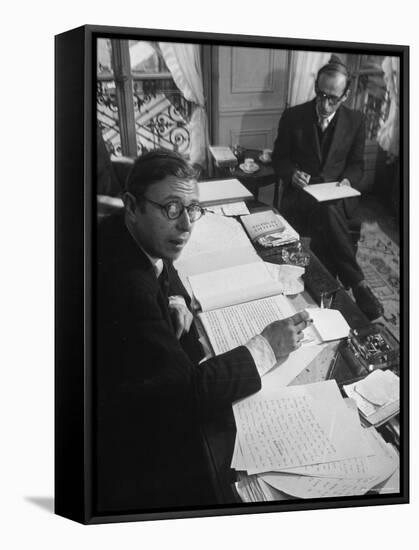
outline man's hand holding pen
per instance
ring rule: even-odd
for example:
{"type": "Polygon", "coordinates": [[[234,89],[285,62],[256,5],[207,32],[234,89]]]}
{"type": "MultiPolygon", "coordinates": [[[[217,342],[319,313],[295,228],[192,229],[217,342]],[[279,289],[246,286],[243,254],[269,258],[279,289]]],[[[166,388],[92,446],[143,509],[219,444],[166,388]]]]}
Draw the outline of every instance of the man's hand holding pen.
{"type": "Polygon", "coordinates": [[[304,337],[303,330],[309,326],[312,322],[307,311],[301,311],[292,316],[282,320],[272,322],[260,333],[268,342],[271,346],[277,360],[288,356],[293,351],[300,347],[304,337]]]}
{"type": "Polygon", "coordinates": [[[292,179],[292,183],[295,187],[302,188],[306,187],[308,184],[310,180],[310,174],[298,169],[296,169],[293,174],[292,179]]]}
{"type": "Polygon", "coordinates": [[[345,178],[343,179],[339,182],[338,181],[337,186],[347,186],[351,187],[351,183],[350,183],[349,179],[345,178]]]}

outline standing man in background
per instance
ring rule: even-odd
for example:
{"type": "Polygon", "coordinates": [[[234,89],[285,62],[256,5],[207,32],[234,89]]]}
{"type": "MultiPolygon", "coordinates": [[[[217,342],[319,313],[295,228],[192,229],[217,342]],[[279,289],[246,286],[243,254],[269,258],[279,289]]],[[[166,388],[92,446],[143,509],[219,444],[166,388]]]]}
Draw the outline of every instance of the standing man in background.
{"type": "Polygon", "coordinates": [[[315,100],[286,109],[281,117],[273,153],[273,167],[285,185],[280,211],[292,225],[304,236],[311,237],[311,248],[334,276],[338,276],[344,286],[351,289],[359,307],[371,321],[383,315],[383,307],[366,283],[363,273],[356,259],[355,247],[350,234],[348,224],[358,199],[348,199],[319,203],[301,189],[307,185],[325,182],[338,181],[340,185],[346,185],[357,188],[362,178],[364,169],[365,125],[362,113],[350,110],[344,104],[350,93],[350,76],[346,67],[337,56],[332,55],[331,60],[318,71],[315,84],[315,100]]]}

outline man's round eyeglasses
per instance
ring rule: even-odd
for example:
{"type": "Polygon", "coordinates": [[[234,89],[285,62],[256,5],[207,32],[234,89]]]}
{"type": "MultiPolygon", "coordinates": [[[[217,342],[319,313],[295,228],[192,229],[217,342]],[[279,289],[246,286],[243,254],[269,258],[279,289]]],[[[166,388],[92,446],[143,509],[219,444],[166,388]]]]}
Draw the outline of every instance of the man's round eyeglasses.
{"type": "Polygon", "coordinates": [[[346,91],[340,96],[339,97],[332,95],[327,94],[320,90],[316,87],[315,91],[317,98],[324,101],[327,100],[330,105],[334,106],[336,105],[342,100],[346,93],[346,91]]]}
{"type": "Polygon", "coordinates": [[[197,203],[192,203],[186,207],[182,202],[175,200],[171,201],[163,205],[145,197],[142,199],[160,208],[166,215],[168,219],[173,220],[178,219],[183,213],[186,209],[191,223],[198,220],[201,216],[205,214],[205,210],[197,203]]]}

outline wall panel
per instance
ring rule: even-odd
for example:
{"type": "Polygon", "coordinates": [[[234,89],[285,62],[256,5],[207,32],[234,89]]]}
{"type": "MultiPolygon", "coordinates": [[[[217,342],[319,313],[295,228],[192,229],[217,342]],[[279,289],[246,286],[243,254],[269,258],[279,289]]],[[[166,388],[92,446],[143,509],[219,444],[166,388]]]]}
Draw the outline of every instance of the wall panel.
{"type": "Polygon", "coordinates": [[[233,145],[237,143],[243,146],[251,148],[261,148],[272,147],[276,135],[276,131],[280,116],[285,106],[286,100],[288,72],[288,51],[263,48],[233,47],[218,47],[218,72],[217,107],[214,117],[214,143],[225,145],[233,145]]]}

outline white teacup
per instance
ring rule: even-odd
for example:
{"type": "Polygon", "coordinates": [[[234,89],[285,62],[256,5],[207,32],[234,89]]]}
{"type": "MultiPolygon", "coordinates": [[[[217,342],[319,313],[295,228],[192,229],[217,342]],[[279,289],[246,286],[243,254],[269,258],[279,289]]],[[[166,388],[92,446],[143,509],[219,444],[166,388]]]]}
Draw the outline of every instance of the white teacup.
{"type": "Polygon", "coordinates": [[[246,158],[244,161],[244,166],[246,169],[250,169],[252,168],[254,164],[254,160],[251,158],[246,158]]]}
{"type": "Polygon", "coordinates": [[[270,149],[263,149],[261,157],[263,161],[267,162],[271,161],[272,150],[270,149]]]}

